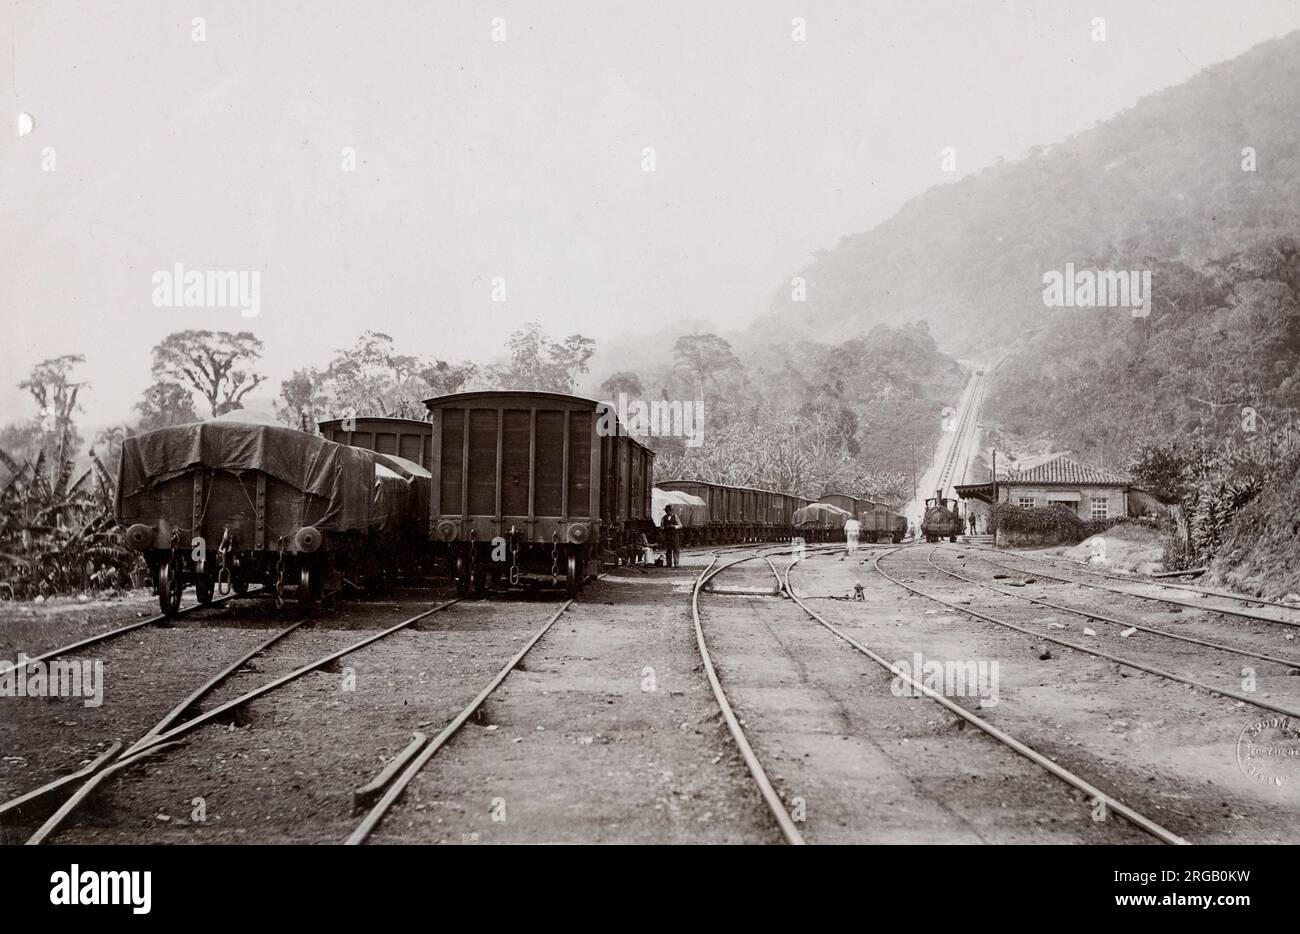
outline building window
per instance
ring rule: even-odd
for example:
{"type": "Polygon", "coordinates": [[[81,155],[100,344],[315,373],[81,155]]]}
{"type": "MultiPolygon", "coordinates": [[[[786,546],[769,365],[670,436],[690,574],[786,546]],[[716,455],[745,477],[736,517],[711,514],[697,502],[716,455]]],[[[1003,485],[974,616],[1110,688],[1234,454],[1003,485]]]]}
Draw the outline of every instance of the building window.
{"type": "Polygon", "coordinates": [[[1108,518],[1108,497],[1091,497],[1091,518],[1095,520],[1108,518]]]}
{"type": "Polygon", "coordinates": [[[1022,496],[1018,498],[1018,505],[1022,508],[1034,508],[1035,504],[1034,498],[1031,496],[1022,496]]]}

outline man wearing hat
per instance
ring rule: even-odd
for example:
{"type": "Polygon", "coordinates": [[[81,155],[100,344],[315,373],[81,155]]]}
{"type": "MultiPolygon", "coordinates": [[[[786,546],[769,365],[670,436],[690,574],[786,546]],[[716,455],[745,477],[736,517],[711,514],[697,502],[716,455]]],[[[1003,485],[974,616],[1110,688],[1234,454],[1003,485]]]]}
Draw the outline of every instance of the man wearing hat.
{"type": "Polygon", "coordinates": [[[678,531],[681,527],[681,520],[674,514],[672,505],[668,503],[665,507],[664,515],[661,521],[661,529],[663,533],[663,546],[665,553],[665,563],[667,567],[678,567],[680,559],[678,541],[678,531]]]}

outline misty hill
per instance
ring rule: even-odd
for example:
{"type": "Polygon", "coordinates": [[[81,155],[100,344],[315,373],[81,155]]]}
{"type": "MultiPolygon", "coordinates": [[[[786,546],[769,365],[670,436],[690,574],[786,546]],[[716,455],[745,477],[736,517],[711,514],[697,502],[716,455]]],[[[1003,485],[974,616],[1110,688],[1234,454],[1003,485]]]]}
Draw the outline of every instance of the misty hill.
{"type": "Polygon", "coordinates": [[[1043,314],[1042,273],[1071,263],[1105,268],[1110,261],[1146,257],[1180,261],[1191,265],[1300,228],[1300,32],[1260,45],[1232,61],[1209,68],[1183,84],[1148,96],[1108,121],[1057,144],[1035,148],[1026,157],[924,192],[875,229],[845,238],[798,273],[807,279],[807,301],[792,302],[788,285],[780,287],[770,316],[755,327],[766,331],[776,315],[833,341],[862,335],[875,323],[928,319],[942,347],[993,345],[1043,314]],[[1251,146],[1256,153],[1257,171],[1243,171],[1243,150],[1251,146]]]}

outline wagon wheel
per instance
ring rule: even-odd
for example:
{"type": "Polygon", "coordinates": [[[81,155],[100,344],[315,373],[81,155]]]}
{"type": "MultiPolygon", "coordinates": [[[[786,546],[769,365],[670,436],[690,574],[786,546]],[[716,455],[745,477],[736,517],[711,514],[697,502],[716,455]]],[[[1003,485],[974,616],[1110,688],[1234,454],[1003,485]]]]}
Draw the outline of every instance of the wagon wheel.
{"type": "Polygon", "coordinates": [[[300,578],[297,595],[299,606],[308,607],[312,605],[319,595],[320,585],[320,574],[314,562],[308,561],[303,563],[300,572],[300,578]]]}
{"type": "Polygon", "coordinates": [[[581,592],[583,580],[580,570],[579,556],[575,553],[570,553],[566,559],[566,591],[569,597],[575,597],[581,592]]]}
{"type": "Polygon", "coordinates": [[[211,578],[204,577],[196,580],[195,585],[196,596],[199,603],[205,605],[211,603],[213,597],[214,587],[214,583],[211,578]]]}
{"type": "Polygon", "coordinates": [[[173,616],[179,611],[183,586],[179,579],[179,571],[172,559],[160,563],[157,582],[160,608],[164,615],[173,616]]]}

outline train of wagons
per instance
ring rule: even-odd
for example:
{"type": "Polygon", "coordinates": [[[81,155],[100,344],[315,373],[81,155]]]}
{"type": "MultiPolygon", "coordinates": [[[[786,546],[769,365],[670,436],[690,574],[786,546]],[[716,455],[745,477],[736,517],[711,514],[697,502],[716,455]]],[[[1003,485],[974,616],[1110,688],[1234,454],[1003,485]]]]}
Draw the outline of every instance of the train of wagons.
{"type": "Polygon", "coordinates": [[[501,586],[559,587],[576,596],[603,565],[639,563],[658,536],[663,507],[671,502],[681,522],[681,545],[843,540],[846,519],[858,518],[865,541],[902,541],[907,521],[880,503],[831,492],[817,501],[789,494],[689,480],[654,481],[654,454],[621,426],[611,405],[569,395],[531,391],[478,391],[427,399],[428,420],[360,416],[320,422],[318,435],[250,419],[238,411],[209,421],[157,429],[124,440],[115,510],[128,546],[144,554],[164,613],[177,613],[183,591],[192,585],[200,604],[256,584],[270,589],[279,605],[290,598],[306,605],[347,585],[366,588],[417,575],[427,561],[447,570],[461,595],[501,586]]]}

